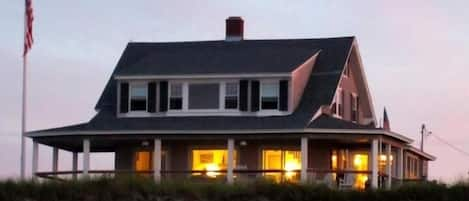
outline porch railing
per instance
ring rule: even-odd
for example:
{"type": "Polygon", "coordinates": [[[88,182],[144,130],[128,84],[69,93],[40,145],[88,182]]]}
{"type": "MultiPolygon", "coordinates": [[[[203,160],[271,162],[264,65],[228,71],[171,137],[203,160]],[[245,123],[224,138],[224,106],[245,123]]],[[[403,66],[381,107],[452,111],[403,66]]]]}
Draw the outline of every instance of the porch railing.
{"type": "MultiPolygon", "coordinates": [[[[357,184],[357,179],[371,178],[371,171],[342,170],[316,169],[308,168],[307,173],[308,177],[306,182],[311,183],[323,184],[330,187],[347,188],[354,188],[357,184]]],[[[290,171],[279,169],[257,170],[259,169],[233,169],[234,177],[235,182],[250,182],[265,178],[273,179],[279,182],[289,181],[290,182],[298,182],[300,179],[301,170],[294,170],[290,171]]],[[[190,180],[199,182],[208,181],[226,181],[226,170],[215,170],[211,171],[203,170],[161,170],[161,178],[164,180],[181,180],[179,179],[190,180]]],[[[88,173],[91,177],[96,176],[105,176],[128,175],[141,175],[150,176],[153,174],[153,170],[145,171],[119,170],[89,170],[88,173]]],[[[63,180],[77,178],[84,174],[82,170],[77,171],[38,172],[34,174],[38,177],[48,179],[63,180]]]]}

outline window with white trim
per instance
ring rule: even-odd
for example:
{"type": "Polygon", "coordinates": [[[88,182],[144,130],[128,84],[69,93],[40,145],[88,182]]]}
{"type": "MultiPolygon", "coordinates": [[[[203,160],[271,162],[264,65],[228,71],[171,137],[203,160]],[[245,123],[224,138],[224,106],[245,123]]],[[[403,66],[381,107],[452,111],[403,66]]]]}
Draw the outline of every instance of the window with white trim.
{"type": "Polygon", "coordinates": [[[130,111],[147,111],[147,96],[148,96],[147,92],[148,92],[147,88],[147,84],[131,84],[130,87],[130,111]]]}
{"type": "Polygon", "coordinates": [[[264,110],[275,110],[279,108],[279,86],[278,82],[262,82],[261,85],[261,109],[264,110]]]}
{"type": "Polygon", "coordinates": [[[358,120],[358,95],[353,93],[351,95],[351,119],[353,122],[357,122],[358,120]]]}
{"type": "Polygon", "coordinates": [[[226,83],[225,86],[225,95],[224,99],[225,109],[238,109],[239,89],[239,84],[235,82],[231,82],[233,83],[226,83]]]}
{"type": "Polygon", "coordinates": [[[335,106],[334,114],[340,117],[343,117],[344,110],[343,105],[343,99],[344,93],[343,89],[339,88],[337,91],[336,95],[335,106]]]}
{"type": "Polygon", "coordinates": [[[170,84],[169,103],[169,109],[172,110],[182,110],[183,104],[183,84],[181,83],[172,83],[170,84]]]}

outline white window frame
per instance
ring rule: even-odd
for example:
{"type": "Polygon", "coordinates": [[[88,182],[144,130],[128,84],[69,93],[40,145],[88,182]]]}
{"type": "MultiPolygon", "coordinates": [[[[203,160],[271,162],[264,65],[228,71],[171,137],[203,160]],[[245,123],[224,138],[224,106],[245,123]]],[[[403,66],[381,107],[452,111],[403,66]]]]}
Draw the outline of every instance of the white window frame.
{"type": "Polygon", "coordinates": [[[335,99],[334,97],[335,101],[335,113],[332,115],[335,117],[341,119],[343,118],[343,113],[341,117],[340,113],[340,108],[339,104],[343,106],[344,103],[342,101],[343,97],[342,99],[342,93],[343,89],[342,88],[338,88],[336,92],[335,99]]]}
{"type": "Polygon", "coordinates": [[[280,91],[280,86],[279,81],[281,80],[274,80],[268,79],[270,80],[259,80],[259,111],[280,111],[280,96],[279,89],[280,91]],[[277,86],[277,109],[262,109],[262,95],[263,89],[262,85],[264,84],[276,84],[277,86]]]}
{"type": "Polygon", "coordinates": [[[167,103],[168,101],[167,108],[168,112],[174,111],[175,112],[183,111],[187,110],[187,98],[185,94],[187,93],[186,82],[175,81],[172,81],[168,82],[168,96],[167,103]],[[181,109],[171,109],[171,85],[177,85],[175,84],[180,84],[181,86],[181,91],[182,89],[181,95],[182,101],[182,105],[181,109]]]}
{"type": "Polygon", "coordinates": [[[234,80],[232,81],[222,81],[220,84],[220,105],[220,110],[223,111],[239,111],[240,95],[239,80],[234,80]],[[227,96],[226,89],[227,84],[234,84],[236,85],[237,93],[237,107],[235,108],[229,108],[227,109],[225,104],[225,100],[227,96]]]}
{"type": "Polygon", "coordinates": [[[148,112],[148,82],[139,81],[135,81],[133,82],[129,82],[129,94],[127,103],[128,105],[128,113],[137,114],[147,114],[148,112]],[[145,95],[146,106],[145,110],[132,110],[131,104],[132,96],[132,87],[136,85],[141,85],[145,86],[146,90],[146,97],[145,95]]]}
{"type": "Polygon", "coordinates": [[[352,122],[357,123],[359,119],[358,108],[359,108],[358,105],[359,104],[358,101],[358,94],[353,92],[351,93],[354,105],[351,105],[351,110],[350,110],[351,112],[350,117],[352,118],[350,118],[352,122]],[[353,118],[353,112],[351,111],[356,111],[356,120],[353,120],[354,116],[353,118]]]}

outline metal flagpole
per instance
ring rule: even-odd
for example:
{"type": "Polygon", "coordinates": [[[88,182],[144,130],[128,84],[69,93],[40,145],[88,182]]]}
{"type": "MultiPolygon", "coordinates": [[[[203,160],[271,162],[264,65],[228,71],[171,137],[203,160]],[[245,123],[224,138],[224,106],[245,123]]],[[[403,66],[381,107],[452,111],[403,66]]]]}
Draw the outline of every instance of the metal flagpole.
{"type": "MultiPolygon", "coordinates": [[[[25,142],[26,120],[26,107],[27,77],[27,54],[23,54],[23,65],[22,86],[22,104],[21,135],[21,142],[20,171],[21,179],[24,180],[25,178],[25,157],[26,159],[25,152],[25,142]]],[[[26,40],[27,24],[27,7],[27,3],[25,0],[25,4],[24,25],[24,40],[26,40]]]]}

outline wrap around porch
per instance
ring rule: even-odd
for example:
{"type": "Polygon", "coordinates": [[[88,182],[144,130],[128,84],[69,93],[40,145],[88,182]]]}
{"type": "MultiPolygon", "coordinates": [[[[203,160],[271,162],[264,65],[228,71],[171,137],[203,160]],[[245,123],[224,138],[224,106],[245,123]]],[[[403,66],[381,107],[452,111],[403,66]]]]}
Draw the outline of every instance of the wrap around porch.
{"type": "Polygon", "coordinates": [[[280,135],[258,135],[254,136],[232,135],[198,135],[196,139],[192,136],[148,135],[106,136],[85,136],[65,137],[61,136],[33,139],[32,171],[36,177],[52,179],[75,179],[81,177],[89,177],[95,175],[106,175],[115,176],[133,174],[153,177],[156,182],[168,180],[190,180],[198,182],[214,181],[230,183],[239,182],[249,182],[263,178],[281,182],[321,183],[333,188],[347,189],[352,188],[362,189],[384,187],[389,188],[404,181],[404,147],[396,140],[382,135],[352,135],[342,134],[330,135],[284,134],[280,135]],[[113,152],[115,156],[115,168],[111,170],[90,170],[90,154],[94,152],[113,152]],[[39,143],[53,147],[52,158],[52,171],[38,172],[38,149],[39,143]],[[59,150],[69,151],[73,153],[72,162],[72,170],[64,171],[58,171],[59,161],[59,150]],[[78,153],[82,153],[82,167],[78,168],[78,153]]]}

